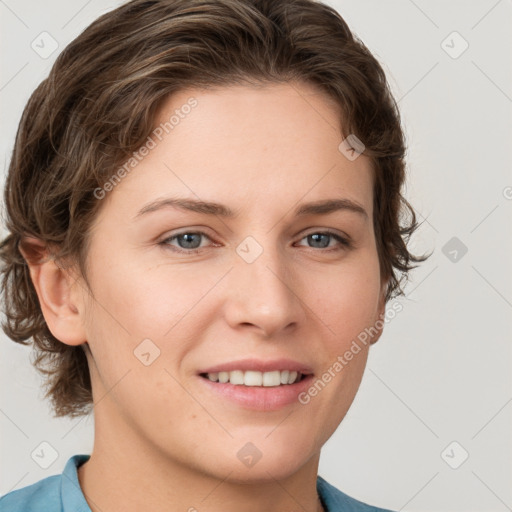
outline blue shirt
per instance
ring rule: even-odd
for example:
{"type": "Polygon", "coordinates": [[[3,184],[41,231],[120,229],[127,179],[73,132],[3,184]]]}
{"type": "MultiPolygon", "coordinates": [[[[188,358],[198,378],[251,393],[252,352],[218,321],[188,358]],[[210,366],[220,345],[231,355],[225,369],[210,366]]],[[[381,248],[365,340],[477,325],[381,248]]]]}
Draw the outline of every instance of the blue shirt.
{"type": "MultiPolygon", "coordinates": [[[[89,459],[90,455],[79,454],[71,457],[67,462],[62,474],[48,477],[28,486],[10,492],[0,498],[0,512],[91,512],[80,487],[77,471],[78,467],[89,459]]],[[[391,511],[371,506],[350,497],[325,481],[322,477],[317,476],[317,491],[327,512],[391,512],[391,511]]]]}

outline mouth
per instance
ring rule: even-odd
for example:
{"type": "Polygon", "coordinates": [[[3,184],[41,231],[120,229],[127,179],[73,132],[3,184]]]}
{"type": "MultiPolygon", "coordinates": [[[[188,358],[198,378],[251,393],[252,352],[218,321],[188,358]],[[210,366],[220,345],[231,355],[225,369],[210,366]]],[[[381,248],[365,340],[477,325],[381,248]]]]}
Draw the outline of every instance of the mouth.
{"type": "Polygon", "coordinates": [[[249,358],[241,360],[233,360],[229,362],[220,363],[209,367],[200,369],[197,374],[201,388],[215,401],[219,400],[223,403],[228,403],[244,409],[263,412],[276,411],[284,407],[294,406],[299,403],[298,396],[306,390],[311,385],[314,378],[313,369],[307,364],[288,358],[264,359],[249,358]]]}
{"type": "Polygon", "coordinates": [[[234,370],[232,371],[209,372],[199,373],[201,377],[207,379],[212,382],[224,384],[228,383],[233,385],[251,387],[275,387],[292,385],[300,382],[310,375],[312,375],[292,370],[277,370],[264,372],[251,370],[246,371],[240,370],[234,370]]]}
{"type": "Polygon", "coordinates": [[[277,411],[285,407],[291,407],[299,404],[298,397],[310,387],[314,378],[311,368],[289,360],[271,361],[264,362],[253,360],[247,360],[218,365],[201,371],[198,375],[201,386],[213,401],[219,400],[247,410],[263,412],[277,411]]]}

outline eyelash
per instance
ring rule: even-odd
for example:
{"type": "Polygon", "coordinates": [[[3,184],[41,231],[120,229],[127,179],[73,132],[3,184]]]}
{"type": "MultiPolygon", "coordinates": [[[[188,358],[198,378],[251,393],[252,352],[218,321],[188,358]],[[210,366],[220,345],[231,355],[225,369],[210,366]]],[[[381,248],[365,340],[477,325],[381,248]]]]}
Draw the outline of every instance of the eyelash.
{"type": "MultiPolygon", "coordinates": [[[[177,248],[176,246],[171,246],[169,242],[175,240],[179,237],[187,234],[202,235],[210,240],[212,239],[205,233],[200,231],[186,231],[170,236],[158,243],[160,245],[173,251],[178,253],[193,254],[197,254],[206,248],[205,247],[192,249],[177,248]]],[[[344,247],[338,248],[334,248],[326,249],[310,247],[310,249],[317,250],[321,250],[324,252],[338,251],[344,248],[351,248],[351,242],[347,239],[332,231],[327,230],[325,231],[321,231],[309,233],[302,238],[301,241],[311,235],[318,234],[330,236],[339,242],[344,247]]]]}

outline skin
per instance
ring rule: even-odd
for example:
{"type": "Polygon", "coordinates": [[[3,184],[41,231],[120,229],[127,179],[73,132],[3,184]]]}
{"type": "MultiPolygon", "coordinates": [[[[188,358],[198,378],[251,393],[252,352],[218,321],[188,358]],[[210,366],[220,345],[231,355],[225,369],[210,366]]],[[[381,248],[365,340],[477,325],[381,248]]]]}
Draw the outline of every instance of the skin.
{"type": "Polygon", "coordinates": [[[313,86],[300,82],[259,87],[238,85],[207,90],[190,89],[171,96],[160,111],[155,127],[194,96],[199,103],[105,198],[93,228],[88,263],[90,288],[51,261],[29,267],[50,331],[65,344],[86,346],[94,398],[95,442],[90,460],[79,469],[80,484],[92,511],[245,511],[322,510],[315,490],[320,450],[345,416],[357,392],[367,362],[368,344],[306,406],[296,402],[276,411],[250,411],[218,397],[204,387],[196,373],[202,368],[248,357],[263,359],[289,358],[309,364],[317,377],[327,370],[365,328],[372,327],[385,311],[385,282],[381,279],[373,223],[373,178],[369,159],[362,155],[352,162],[340,152],[339,107],[313,86]],[[133,219],[145,204],[169,196],[219,202],[238,212],[234,219],[168,207],[133,219]],[[347,198],[363,206],[367,216],[348,210],[298,217],[292,213],[299,204],[333,198],[347,198]],[[160,349],[160,356],[147,367],[134,356],[134,349],[147,337],[160,349]],[[249,235],[264,249],[261,255],[249,265],[235,249],[249,235]],[[207,236],[196,237],[201,252],[189,255],[183,238],[158,244],[174,234],[202,230],[207,236]],[[249,441],[263,454],[252,468],[241,463],[236,453],[249,441]],[[312,241],[307,235],[330,230],[352,240],[348,248],[329,236],[312,241]]]}

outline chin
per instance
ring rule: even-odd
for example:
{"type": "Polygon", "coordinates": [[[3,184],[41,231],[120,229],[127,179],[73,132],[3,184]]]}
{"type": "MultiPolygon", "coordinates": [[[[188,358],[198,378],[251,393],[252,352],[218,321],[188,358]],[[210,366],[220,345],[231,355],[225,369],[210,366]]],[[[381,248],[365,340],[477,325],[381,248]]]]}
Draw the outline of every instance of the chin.
{"type": "MultiPolygon", "coordinates": [[[[262,436],[254,437],[254,442],[247,441],[242,444],[235,442],[236,448],[227,448],[211,461],[215,466],[214,470],[217,476],[223,479],[229,474],[228,480],[242,484],[258,484],[285,479],[293,475],[303,467],[319,450],[314,451],[314,439],[295,439],[293,437],[277,436],[272,441],[273,433],[266,439],[262,436]]],[[[267,430],[264,435],[269,435],[267,430]]]]}
{"type": "Polygon", "coordinates": [[[223,479],[229,474],[228,481],[240,484],[260,484],[271,483],[277,480],[282,480],[290,477],[296,473],[308,461],[298,454],[294,454],[294,457],[284,461],[279,456],[267,456],[265,460],[261,459],[251,467],[244,467],[243,464],[232,464],[228,472],[218,476],[223,479]]]}

